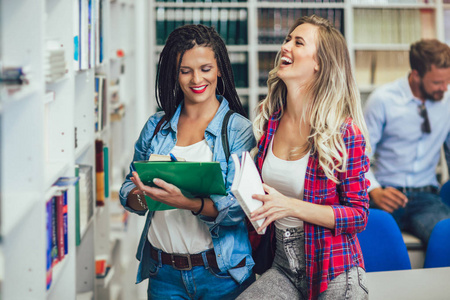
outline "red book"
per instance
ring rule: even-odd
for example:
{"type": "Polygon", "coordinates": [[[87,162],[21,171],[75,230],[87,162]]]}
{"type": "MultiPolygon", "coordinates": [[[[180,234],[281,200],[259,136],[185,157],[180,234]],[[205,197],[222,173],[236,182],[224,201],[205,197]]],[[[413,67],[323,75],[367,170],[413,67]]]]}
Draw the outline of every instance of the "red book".
{"type": "Polygon", "coordinates": [[[55,194],[56,214],[56,230],[57,252],[57,256],[59,261],[60,261],[64,258],[65,254],[64,228],[64,197],[63,193],[59,191],[55,194]]]}

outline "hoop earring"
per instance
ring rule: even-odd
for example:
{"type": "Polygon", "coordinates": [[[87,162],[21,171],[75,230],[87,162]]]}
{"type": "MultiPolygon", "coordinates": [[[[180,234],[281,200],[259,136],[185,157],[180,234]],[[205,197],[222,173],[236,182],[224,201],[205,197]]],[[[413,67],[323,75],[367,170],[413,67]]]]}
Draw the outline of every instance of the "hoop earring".
{"type": "Polygon", "coordinates": [[[217,84],[216,90],[218,95],[224,96],[225,92],[225,85],[224,81],[222,77],[218,77],[221,78],[223,89],[222,93],[219,92],[218,86],[217,84]]]}

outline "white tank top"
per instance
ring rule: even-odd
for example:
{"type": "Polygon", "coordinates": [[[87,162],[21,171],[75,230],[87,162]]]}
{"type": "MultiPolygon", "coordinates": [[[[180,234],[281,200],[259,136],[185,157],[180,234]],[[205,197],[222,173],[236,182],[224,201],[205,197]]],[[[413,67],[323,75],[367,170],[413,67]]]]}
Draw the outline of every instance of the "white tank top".
{"type": "MultiPolygon", "coordinates": [[[[151,225],[148,234],[148,241],[155,247],[169,253],[195,254],[213,248],[213,242],[208,227],[188,210],[180,209],[174,209],[165,211],[156,211],[153,216],[151,225]]],[[[171,153],[178,157],[184,158],[188,161],[212,162],[213,154],[205,139],[199,142],[185,147],[176,146],[172,149],[171,153]]]]}
{"type": "MultiPolygon", "coordinates": [[[[263,164],[262,171],[262,177],[264,182],[268,185],[274,188],[285,196],[301,200],[303,201],[304,183],[307,165],[310,153],[308,152],[305,156],[298,160],[292,161],[283,160],[275,156],[273,152],[273,138],[268,148],[266,157],[263,164]]],[[[303,227],[303,221],[294,217],[287,217],[275,221],[275,226],[280,229],[283,229],[299,227],[303,227]]]]}

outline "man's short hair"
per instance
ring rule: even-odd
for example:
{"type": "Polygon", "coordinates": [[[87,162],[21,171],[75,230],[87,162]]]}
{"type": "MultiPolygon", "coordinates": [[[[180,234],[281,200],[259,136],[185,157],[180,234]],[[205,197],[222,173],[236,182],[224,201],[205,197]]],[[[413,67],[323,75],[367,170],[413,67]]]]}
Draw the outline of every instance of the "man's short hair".
{"type": "Polygon", "coordinates": [[[443,43],[436,39],[423,39],[412,44],[411,43],[409,57],[410,55],[410,65],[412,70],[417,70],[420,76],[423,77],[425,73],[431,70],[431,66],[433,65],[437,68],[450,68],[450,48],[447,44],[443,43]]]}

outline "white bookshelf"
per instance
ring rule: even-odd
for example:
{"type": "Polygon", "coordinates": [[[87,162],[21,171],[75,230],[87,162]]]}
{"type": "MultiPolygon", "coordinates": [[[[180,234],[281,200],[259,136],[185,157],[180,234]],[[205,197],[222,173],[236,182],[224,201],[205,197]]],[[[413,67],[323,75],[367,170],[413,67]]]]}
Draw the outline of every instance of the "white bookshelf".
{"type": "MultiPolygon", "coordinates": [[[[261,29],[258,13],[263,9],[331,9],[342,10],[343,15],[344,34],[349,47],[352,64],[355,65],[355,52],[360,51],[408,51],[410,43],[372,43],[361,43],[355,35],[354,21],[358,18],[358,12],[365,11],[369,12],[377,10],[381,10],[389,12],[393,10],[400,11],[414,11],[427,10],[433,14],[434,36],[441,40],[450,40],[450,32],[445,33],[444,16],[445,10],[450,17],[450,4],[443,4],[444,0],[424,1],[419,0],[393,1],[373,1],[355,0],[314,2],[286,1],[266,1],[250,0],[246,1],[204,1],[200,3],[196,1],[150,1],[149,13],[151,21],[149,25],[150,32],[154,33],[150,38],[150,51],[148,59],[152,70],[150,77],[154,83],[155,69],[157,55],[162,49],[162,45],[156,45],[156,30],[155,21],[157,17],[157,8],[172,9],[184,9],[188,8],[199,9],[220,8],[229,9],[242,8],[247,9],[248,35],[248,45],[228,45],[229,53],[238,52],[243,52],[247,53],[248,71],[248,88],[238,88],[238,92],[244,102],[248,101],[250,119],[255,118],[255,111],[260,97],[264,95],[266,88],[258,83],[258,70],[260,69],[258,55],[265,52],[274,54],[280,49],[281,43],[273,44],[258,44],[258,34],[261,29]]],[[[364,94],[373,90],[378,85],[366,84],[360,87],[364,94]]],[[[154,95],[154,87],[151,83],[151,95],[154,95]]],[[[373,28],[380,31],[383,26],[373,28]]],[[[358,69],[355,74],[358,78],[358,69]]],[[[446,27],[450,26],[448,20],[446,27]]],[[[420,32],[417,37],[421,37],[420,32]]],[[[376,18],[372,21],[377,22],[376,18]]]]}
{"type": "MultiPolygon", "coordinates": [[[[145,6],[146,0],[92,0],[92,6],[102,3],[103,37],[103,62],[93,60],[90,67],[79,71],[74,66],[74,27],[78,23],[76,11],[80,0],[0,0],[0,67],[24,67],[30,84],[14,87],[0,84],[0,235],[0,299],[106,299],[110,292],[117,299],[124,299],[119,287],[123,279],[121,272],[112,272],[107,279],[107,284],[98,284],[95,274],[95,258],[103,255],[108,257],[108,263],[114,265],[121,243],[111,239],[110,220],[110,198],[105,198],[105,204],[102,208],[95,207],[93,216],[81,232],[81,243],[77,247],[75,233],[75,187],[70,187],[68,191],[68,254],[52,269],[52,282],[48,291],[46,287],[46,202],[54,195],[55,189],[52,185],[59,177],[74,176],[75,164],[93,165],[94,203],[95,199],[95,139],[101,139],[110,149],[110,179],[114,173],[122,174],[130,160],[137,127],[135,118],[139,103],[148,103],[148,93],[136,89],[137,65],[136,60],[149,50],[142,45],[136,50],[141,37],[149,38],[147,27],[136,33],[137,19],[143,19],[145,12],[135,8],[145,6]],[[47,44],[50,39],[63,49],[67,72],[57,79],[49,82],[45,80],[47,44]],[[107,77],[106,123],[103,129],[96,133],[94,107],[95,77],[98,73],[107,77]],[[110,89],[120,93],[120,104],[124,104],[125,118],[113,121],[110,117],[110,97],[109,88],[113,80],[118,84],[110,89]]],[[[140,73],[141,89],[146,88],[147,72],[140,73]]],[[[110,180],[110,188],[117,188],[118,183],[110,180]]],[[[124,253],[130,258],[134,253],[124,253]]]]}

